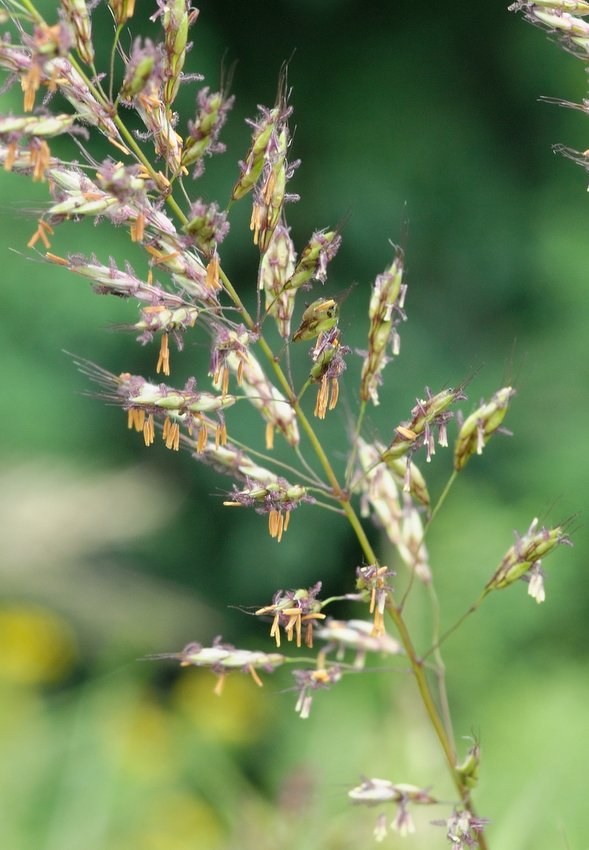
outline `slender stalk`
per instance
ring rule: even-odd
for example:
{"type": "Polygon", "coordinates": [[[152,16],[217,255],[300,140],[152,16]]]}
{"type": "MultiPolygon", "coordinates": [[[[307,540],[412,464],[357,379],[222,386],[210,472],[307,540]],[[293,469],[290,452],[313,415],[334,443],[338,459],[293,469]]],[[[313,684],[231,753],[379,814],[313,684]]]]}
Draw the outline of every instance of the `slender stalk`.
{"type": "Polygon", "coordinates": [[[453,634],[472,613],[476,612],[490,591],[487,587],[480,596],[458,619],[454,624],[445,631],[423,656],[423,659],[427,658],[439,648],[445,640],[453,634]]]}
{"type": "Polygon", "coordinates": [[[119,24],[116,29],[110,56],[109,71],[109,98],[112,103],[113,100],[114,70],[116,51],[120,37],[123,28],[123,24],[119,24]]]}
{"type": "Polygon", "coordinates": [[[455,469],[453,471],[428,519],[424,529],[423,537],[425,538],[425,536],[434,519],[438,513],[445,501],[457,477],[458,473],[455,469]]]}
{"type": "Polygon", "coordinates": [[[352,441],[352,448],[349,460],[346,467],[345,477],[346,487],[349,487],[351,477],[353,473],[357,452],[358,439],[360,435],[367,405],[365,400],[362,400],[356,424],[352,441]]]}

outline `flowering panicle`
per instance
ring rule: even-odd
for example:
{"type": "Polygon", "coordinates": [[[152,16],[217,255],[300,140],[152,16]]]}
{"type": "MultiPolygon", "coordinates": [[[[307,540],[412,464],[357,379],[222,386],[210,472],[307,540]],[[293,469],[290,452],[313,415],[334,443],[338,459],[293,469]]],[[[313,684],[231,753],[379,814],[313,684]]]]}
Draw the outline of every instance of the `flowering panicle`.
{"type": "Polygon", "coordinates": [[[438,433],[438,445],[447,446],[447,423],[452,417],[452,413],[448,409],[455,401],[467,399],[462,386],[442,391],[434,395],[426,388],[426,399],[418,399],[416,406],[411,410],[412,419],[396,427],[396,435],[391,444],[382,454],[382,459],[385,463],[409,454],[410,456],[422,446],[426,447],[426,456],[428,463],[435,452],[435,429],[438,433]]]}
{"type": "Polygon", "coordinates": [[[328,667],[320,666],[313,670],[294,670],[293,673],[296,683],[295,688],[298,692],[298,697],[295,710],[301,719],[307,719],[310,714],[313,697],[313,693],[317,690],[327,690],[341,679],[342,673],[340,669],[336,664],[328,667]]]}
{"type": "Polygon", "coordinates": [[[188,122],[188,133],[185,139],[181,160],[182,167],[186,168],[193,167],[193,178],[201,175],[204,169],[204,156],[224,152],[226,146],[218,141],[220,132],[234,103],[234,97],[225,97],[222,92],[210,93],[209,88],[205,87],[199,92],[197,97],[198,111],[194,121],[188,122]]]}
{"type": "Polygon", "coordinates": [[[404,263],[404,255],[402,249],[397,249],[395,257],[389,268],[376,278],[369,306],[370,325],[368,343],[368,351],[364,360],[361,379],[360,396],[363,401],[371,400],[375,405],[379,405],[378,388],[382,380],[381,373],[388,360],[386,350],[390,340],[393,355],[398,355],[400,348],[400,339],[396,328],[399,322],[406,319],[403,309],[407,286],[403,283],[404,263]]]}
{"type": "Polygon", "coordinates": [[[210,372],[214,385],[222,391],[227,385],[227,369],[236,375],[238,383],[253,406],[259,411],[266,422],[266,445],[269,449],[273,447],[274,430],[278,429],[284,436],[288,443],[293,446],[299,443],[299,432],[295,412],[285,397],[267,378],[258,360],[249,349],[250,335],[245,331],[239,332],[223,329],[219,330],[213,352],[210,372]]]}
{"type": "Polygon", "coordinates": [[[372,635],[379,636],[384,634],[384,613],[391,594],[392,588],[387,584],[386,580],[395,574],[385,566],[369,565],[357,567],[356,572],[356,588],[365,594],[369,602],[369,612],[374,616],[372,635]]]}
{"type": "MultiPolygon", "coordinates": [[[[208,393],[193,376],[178,388],[126,372],[116,375],[82,360],[76,365],[102,388],[100,396],[126,411],[128,428],[142,434],[146,446],[153,444],[158,430],[167,449],[187,448],[195,459],[230,477],[224,505],[250,508],[267,518],[269,534],[280,543],[293,511],[321,492],[320,507],[348,520],[364,553],[353,592],[320,600],[321,585],[279,591],[254,614],[270,621],[270,638],[310,648],[322,641],[311,666],[307,651],[293,670],[297,714],[307,719],[315,692],[335,685],[347,669],[363,670],[368,653],[401,657],[395,663],[412,673],[459,792],[452,816],[442,822],[454,848],[475,847],[486,821],[473,813],[469,794],[479,778],[480,752],[476,741],[461,764],[456,761],[439,648],[452,627],[422,657],[416,654],[403,609],[416,577],[427,584],[433,579],[423,535],[449,489],[447,484],[431,516],[427,484],[413,457],[423,447],[429,462],[437,444],[447,446],[446,427],[454,404],[465,397],[463,384],[417,400],[408,419],[397,426],[388,445],[362,439],[367,403],[378,404],[384,366],[400,352],[399,327],[405,316],[405,256],[400,248],[372,286],[368,309],[369,327],[359,383],[360,409],[353,425],[354,445],[344,469],[336,439],[330,447],[321,442],[307,414],[309,385],[316,385],[315,416],[322,420],[337,404],[348,349],[338,326],[340,297],[317,297],[303,309],[298,327],[292,325],[297,291],[326,281],[328,269],[341,244],[340,228],[316,230],[297,257],[284,211],[298,197],[286,191],[298,162],[289,161],[291,140],[286,69],[281,73],[274,107],[259,107],[248,148],[227,205],[190,194],[183,178],[201,176],[207,157],[225,149],[219,137],[233,103],[223,85],[218,92],[205,85],[198,91],[191,121],[173,111],[181,83],[203,77],[184,74],[190,27],[199,14],[188,0],[155,0],[162,33],[158,42],[127,32],[136,0],[106,0],[116,29],[110,51],[102,45],[96,69],[91,16],[98,0],[59,0],[59,23],[45,23],[33,0],[4,0],[0,17],[21,40],[14,45],[9,34],[0,38],[0,68],[23,89],[23,115],[0,115],[0,166],[48,183],[51,200],[27,245],[45,250],[35,255],[85,278],[96,293],[136,299],[140,316],[129,326],[143,345],[159,337],[158,374],[170,375],[170,336],[181,351],[187,334],[197,324],[211,341],[208,393]],[[144,267],[64,250],[64,257],[50,252],[54,230],[60,223],[90,220],[123,228],[144,267]],[[234,287],[228,270],[232,252],[221,258],[233,203],[252,193],[251,231],[259,252],[256,314],[247,307],[247,283],[234,287]],[[361,516],[374,518],[392,545],[393,568],[400,559],[411,572],[404,598],[398,604],[391,585],[395,570],[380,565],[353,503],[359,496],[361,516]],[[277,430],[285,439],[278,458],[267,457],[240,443],[239,416],[225,410],[246,399],[264,422],[266,449],[271,450],[277,430]],[[324,609],[335,601],[358,602],[368,607],[372,620],[327,619],[324,609]],[[49,149],[57,135],[76,151],[79,161],[64,162],[49,149]],[[312,362],[300,387],[300,363],[290,362],[304,341],[312,362]],[[100,161],[92,144],[101,133],[114,155],[100,161]],[[268,316],[275,320],[281,340],[277,349],[266,334],[268,316]],[[389,614],[399,640],[385,632],[384,611],[389,614]],[[70,113],[49,111],[54,94],[70,113]],[[433,694],[429,668],[438,675],[439,699],[433,694]],[[293,484],[274,470],[293,475],[293,484]],[[301,448],[299,426],[308,440],[301,448]]],[[[468,613],[474,612],[487,594],[523,578],[536,602],[544,601],[542,558],[568,539],[562,526],[541,529],[537,520],[516,540],[468,613]]],[[[280,654],[238,649],[217,639],[209,646],[191,642],[180,652],[153,656],[211,670],[218,678],[218,694],[229,671],[247,672],[261,686],[260,674],[295,661],[280,654]]],[[[348,794],[353,801],[369,805],[393,803],[393,818],[381,813],[374,834],[381,841],[391,826],[403,836],[414,831],[411,806],[438,802],[426,789],[382,779],[366,779],[348,794]]],[[[518,0],[513,7],[563,40],[566,48],[580,55],[589,54],[589,0],[518,0]]],[[[513,389],[505,386],[461,423],[454,451],[454,470],[459,472],[501,427],[513,389]]],[[[589,169],[589,151],[561,150],[589,169]]],[[[567,105],[589,113],[589,101],[567,105]]]]}
{"type": "Polygon", "coordinates": [[[293,274],[295,265],[296,253],[287,227],[279,223],[275,229],[267,249],[261,258],[258,281],[258,289],[265,292],[265,307],[267,314],[275,319],[280,336],[284,339],[289,339],[291,332],[291,320],[294,306],[296,291],[286,289],[286,282],[293,274]]]}
{"type": "Polygon", "coordinates": [[[285,662],[285,657],[278,653],[269,653],[239,649],[229,644],[223,643],[218,636],[210,647],[204,647],[199,643],[190,643],[179,653],[160,653],[148,656],[148,660],[172,659],[180,661],[181,666],[192,666],[208,668],[220,678],[214,692],[220,695],[225,675],[234,670],[250,674],[258,686],[262,686],[262,682],[257,671],[271,673],[285,662]]]}
{"type": "Polygon", "coordinates": [[[488,403],[483,404],[465,420],[461,427],[456,441],[454,455],[454,466],[456,470],[461,470],[466,464],[469,458],[475,453],[480,455],[491,436],[499,429],[507,411],[509,400],[516,392],[510,387],[505,387],[495,393],[488,403]]]}
{"type": "Polygon", "coordinates": [[[340,332],[336,326],[331,329],[320,333],[316,343],[310,353],[314,363],[309,376],[310,383],[319,383],[314,415],[321,419],[325,418],[327,410],[333,410],[337,403],[339,395],[339,379],[346,368],[345,356],[352,350],[347,346],[340,345],[340,332]]]}
{"type": "Polygon", "coordinates": [[[357,652],[353,665],[355,669],[363,669],[367,652],[377,653],[381,655],[393,655],[402,654],[403,650],[400,643],[384,631],[379,635],[374,634],[373,623],[363,620],[352,620],[344,621],[329,619],[315,631],[315,637],[327,643],[322,653],[327,654],[334,647],[337,652],[336,657],[338,661],[342,660],[347,649],[357,652]]]}
{"type": "Polygon", "coordinates": [[[280,542],[283,534],[288,528],[291,512],[297,508],[303,503],[311,503],[315,500],[307,494],[306,488],[300,485],[291,485],[285,479],[277,477],[276,481],[267,483],[263,486],[255,482],[247,482],[247,486],[243,489],[234,488],[231,494],[231,499],[224,502],[226,506],[236,506],[254,507],[257,514],[268,514],[268,525],[270,536],[280,542]]]}
{"type": "Polygon", "coordinates": [[[541,559],[548,554],[559,544],[572,545],[571,540],[565,535],[563,526],[556,526],[550,529],[543,527],[538,530],[538,519],[535,517],[526,533],[522,536],[516,535],[516,543],[509,549],[492,578],[485,587],[486,592],[504,588],[521,578],[528,582],[528,594],[539,603],[544,601],[545,595],[541,565],[541,559]]]}
{"type": "MultiPolygon", "coordinates": [[[[354,803],[370,806],[375,806],[390,802],[397,804],[397,813],[391,824],[391,828],[398,832],[402,837],[415,832],[415,826],[408,808],[409,804],[426,805],[436,804],[438,801],[426,791],[410,784],[402,783],[395,784],[388,780],[375,778],[366,779],[358,786],[349,791],[348,795],[354,803]]],[[[387,835],[387,819],[384,814],[379,816],[374,832],[375,839],[380,843],[387,835]]]]}
{"type": "Polygon", "coordinates": [[[325,619],[326,615],[321,613],[322,603],[317,597],[323,583],[318,582],[313,586],[307,589],[302,588],[290,591],[279,590],[275,594],[271,605],[265,606],[255,611],[255,616],[273,615],[270,637],[275,638],[276,646],[280,648],[281,636],[280,629],[283,628],[289,642],[296,638],[296,646],[301,647],[302,641],[303,623],[305,633],[304,638],[305,646],[312,649],[313,643],[313,627],[320,620],[325,619]]]}

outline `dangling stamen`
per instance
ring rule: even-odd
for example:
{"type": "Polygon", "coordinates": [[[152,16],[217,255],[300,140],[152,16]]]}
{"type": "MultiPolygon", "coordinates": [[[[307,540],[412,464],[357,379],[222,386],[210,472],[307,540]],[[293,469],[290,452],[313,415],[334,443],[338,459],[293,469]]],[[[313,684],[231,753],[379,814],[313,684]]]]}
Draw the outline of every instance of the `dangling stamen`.
{"type": "Polygon", "coordinates": [[[128,413],[128,429],[133,429],[137,432],[142,432],[145,418],[145,411],[141,408],[129,408],[128,413]]]}
{"type": "Polygon", "coordinates": [[[198,433],[197,438],[196,450],[197,454],[202,454],[207,444],[208,434],[207,424],[203,421],[200,426],[198,433]]]}
{"type": "Polygon", "coordinates": [[[206,285],[214,291],[221,288],[219,280],[219,272],[220,266],[218,254],[214,254],[206,268],[207,275],[206,276],[206,285]]]}
{"type": "Polygon", "coordinates": [[[145,445],[149,446],[153,444],[155,437],[154,417],[153,414],[150,414],[145,421],[143,427],[143,433],[145,445]]]}
{"type": "Polygon", "coordinates": [[[169,337],[168,333],[163,333],[161,339],[158,361],[157,360],[156,371],[159,374],[161,370],[166,376],[170,375],[169,337]]]}
{"type": "Polygon", "coordinates": [[[336,407],[339,396],[339,384],[337,378],[331,378],[331,395],[329,404],[328,409],[331,411],[336,407]]]}
{"type": "Polygon", "coordinates": [[[215,447],[217,450],[221,446],[225,446],[227,443],[227,430],[225,422],[223,422],[218,424],[215,433],[215,447]]]}
{"type": "Polygon", "coordinates": [[[130,229],[131,242],[139,242],[143,241],[145,226],[145,216],[143,212],[139,212],[135,221],[131,224],[130,229]]]}
{"type": "Polygon", "coordinates": [[[166,447],[175,451],[179,451],[180,432],[178,422],[173,422],[167,417],[166,417],[163,428],[163,432],[162,434],[166,447]]]}
{"type": "Polygon", "coordinates": [[[248,671],[250,674],[253,680],[259,687],[263,687],[263,683],[256,671],[254,667],[250,664],[248,667],[248,671]]]}

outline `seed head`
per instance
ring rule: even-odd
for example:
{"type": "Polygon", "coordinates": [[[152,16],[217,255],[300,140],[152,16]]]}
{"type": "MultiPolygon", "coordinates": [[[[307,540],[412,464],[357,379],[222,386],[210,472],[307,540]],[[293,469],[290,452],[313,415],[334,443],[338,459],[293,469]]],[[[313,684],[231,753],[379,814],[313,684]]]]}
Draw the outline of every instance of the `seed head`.
{"type": "Polygon", "coordinates": [[[479,847],[479,835],[490,821],[486,818],[482,818],[474,817],[467,809],[455,809],[451,817],[446,820],[435,820],[430,823],[445,827],[447,832],[447,837],[453,849],[454,850],[466,850],[479,847]]]}
{"type": "Polygon", "coordinates": [[[286,283],[286,289],[296,289],[309,284],[315,279],[325,284],[327,276],[327,265],[335,256],[341,244],[341,236],[337,230],[329,231],[324,230],[313,233],[311,239],[302,252],[293,274],[286,283]]]}
{"type": "Polygon", "coordinates": [[[204,169],[203,158],[207,155],[224,152],[226,146],[218,141],[220,132],[227,119],[228,112],[232,108],[234,101],[233,97],[226,98],[222,92],[210,93],[209,88],[203,88],[198,95],[197,101],[198,109],[195,119],[188,123],[188,135],[186,136],[181,161],[182,166],[186,168],[193,167],[193,178],[201,175],[204,169]]]}
{"type": "Polygon", "coordinates": [[[224,678],[228,673],[235,670],[250,674],[258,686],[262,686],[262,682],[257,673],[258,670],[271,673],[286,660],[284,656],[277,653],[268,653],[238,649],[230,644],[222,643],[221,638],[216,637],[211,647],[204,647],[198,642],[189,643],[181,652],[173,653],[162,653],[148,656],[147,660],[153,660],[174,659],[180,661],[181,666],[207,667],[220,678],[214,692],[220,695],[224,678]]]}
{"type": "Polygon", "coordinates": [[[283,628],[289,642],[296,636],[296,646],[300,647],[302,643],[303,623],[305,627],[305,645],[311,649],[313,645],[313,626],[320,620],[325,619],[326,615],[321,613],[322,603],[316,598],[321,588],[321,582],[317,582],[314,586],[307,589],[299,589],[291,591],[278,590],[274,596],[272,604],[261,608],[255,612],[256,617],[273,614],[273,619],[270,634],[276,641],[276,646],[280,648],[280,629],[283,628]]]}
{"type": "Polygon", "coordinates": [[[339,379],[346,368],[345,355],[350,354],[351,348],[340,344],[340,333],[336,326],[331,329],[320,333],[316,343],[310,353],[314,363],[309,376],[310,382],[319,384],[314,415],[323,420],[327,411],[335,408],[339,395],[339,379]]]}
{"type": "Polygon", "coordinates": [[[384,633],[384,613],[393,589],[386,583],[386,579],[394,575],[393,571],[389,570],[386,566],[369,565],[357,567],[356,572],[357,577],[356,587],[359,591],[363,591],[369,602],[369,611],[374,617],[372,634],[378,637],[384,633]]]}
{"type": "Polygon", "coordinates": [[[396,459],[408,454],[412,455],[416,451],[423,445],[426,449],[426,456],[428,463],[435,452],[435,431],[438,431],[438,443],[442,446],[447,446],[447,423],[452,417],[452,413],[447,410],[455,401],[467,399],[462,386],[452,389],[444,390],[433,396],[426,387],[426,399],[418,399],[416,406],[411,410],[412,418],[396,427],[396,435],[391,444],[382,454],[382,459],[386,464],[391,459],[396,459]]]}
{"type": "Polygon", "coordinates": [[[516,535],[516,542],[507,552],[494,575],[485,588],[486,592],[498,589],[503,589],[521,577],[529,583],[528,593],[539,603],[543,602],[545,597],[541,567],[541,559],[548,554],[560,544],[573,545],[566,535],[562,526],[556,526],[550,529],[543,527],[539,529],[537,517],[532,522],[527,532],[522,536],[516,535]]]}
{"type": "Polygon", "coordinates": [[[182,70],[184,65],[188,44],[188,32],[190,24],[195,20],[198,12],[192,15],[188,0],[158,0],[159,11],[153,18],[160,16],[164,31],[165,39],[166,67],[166,81],[163,92],[163,101],[169,112],[179,88],[182,70]]]}
{"type": "MultiPolygon", "coordinates": [[[[387,780],[375,778],[365,780],[358,786],[349,791],[348,795],[354,803],[370,806],[392,803],[397,805],[396,815],[390,825],[396,831],[403,837],[414,832],[415,828],[409,809],[409,804],[427,805],[436,804],[437,800],[426,791],[415,786],[404,783],[395,784],[387,780]]],[[[387,817],[382,813],[378,818],[374,832],[375,839],[380,842],[387,836],[387,817]]]]}
{"type": "Polygon", "coordinates": [[[189,221],[184,228],[196,245],[205,255],[210,257],[229,232],[229,223],[227,219],[227,212],[221,212],[217,203],[206,204],[201,198],[191,204],[189,217],[189,221]]]}
{"type": "Polygon", "coordinates": [[[341,679],[342,673],[337,664],[329,667],[320,666],[314,670],[294,670],[293,673],[296,683],[296,689],[299,694],[295,708],[301,719],[306,719],[309,717],[313,698],[313,693],[317,690],[327,690],[341,679]]]}
{"type": "Polygon", "coordinates": [[[339,314],[339,307],[336,300],[332,299],[319,298],[307,307],[303,314],[301,323],[292,338],[294,342],[304,340],[308,340],[316,338],[319,334],[328,332],[337,325],[339,314]]]}
{"type": "Polygon", "coordinates": [[[130,153],[120,137],[119,132],[109,112],[96,98],[84,78],[73,66],[67,57],[59,55],[43,62],[38,78],[52,91],[58,90],[69,102],[74,108],[77,119],[91,126],[95,126],[111,140],[115,141],[118,147],[126,153],[130,153]]]}
{"type": "Polygon", "coordinates": [[[565,49],[583,58],[589,51],[589,24],[581,17],[589,14],[589,5],[583,0],[540,0],[540,2],[529,2],[525,0],[519,0],[509,7],[509,11],[522,11],[526,19],[535,24],[545,27],[549,32],[557,35],[563,42],[565,49]],[[578,51],[580,47],[582,52],[578,51]]]}
{"type": "Polygon", "coordinates": [[[480,455],[493,433],[498,430],[506,414],[509,400],[516,392],[510,387],[505,387],[495,393],[488,403],[483,404],[465,420],[460,429],[455,446],[454,457],[454,466],[457,471],[463,469],[470,457],[475,453],[480,455]]]}
{"type": "Polygon", "coordinates": [[[480,752],[480,747],[477,741],[473,740],[465,759],[461,763],[456,765],[456,770],[464,787],[471,789],[475,787],[478,783],[481,753],[480,752]]]}
{"type": "MultiPolygon", "coordinates": [[[[269,168],[271,173],[275,164],[284,158],[289,137],[282,134],[286,132],[288,118],[292,112],[292,107],[288,106],[285,74],[282,73],[279,82],[277,97],[275,106],[270,109],[258,105],[260,112],[255,121],[251,120],[247,122],[253,129],[252,142],[245,161],[240,163],[241,174],[233,189],[232,200],[238,200],[252,190],[262,176],[265,167],[269,168]]],[[[268,173],[266,173],[264,181],[267,185],[268,173]]],[[[266,184],[266,194],[269,195],[268,188],[266,184]]]]}
{"type": "Polygon", "coordinates": [[[152,102],[156,101],[161,87],[164,75],[164,57],[161,46],[155,46],[151,40],[147,39],[142,43],[141,38],[137,38],[133,44],[130,56],[126,64],[124,79],[119,94],[119,98],[125,105],[142,104],[146,107],[152,102]]]}
{"type": "Polygon", "coordinates": [[[286,289],[286,283],[294,271],[296,255],[293,243],[290,237],[288,228],[279,223],[275,229],[267,249],[263,255],[260,264],[258,288],[265,292],[265,307],[267,314],[273,316],[276,322],[279,332],[283,339],[289,339],[291,328],[291,319],[294,307],[295,291],[286,289]]]}
{"type": "Polygon", "coordinates": [[[94,51],[92,41],[91,23],[89,10],[85,0],[61,0],[61,5],[66,19],[69,23],[72,29],[74,45],[81,59],[87,64],[92,65],[94,61],[94,51]]]}
{"type": "Polygon", "coordinates": [[[403,283],[404,263],[404,256],[401,249],[397,249],[395,257],[390,267],[377,277],[373,289],[369,307],[370,324],[367,353],[363,363],[360,394],[363,401],[371,400],[376,406],[379,402],[378,388],[382,380],[381,373],[389,359],[385,353],[391,340],[392,353],[396,356],[399,352],[400,342],[396,328],[399,322],[406,319],[403,308],[407,286],[403,283]]]}
{"type": "Polygon", "coordinates": [[[298,485],[290,485],[285,479],[277,478],[274,482],[270,482],[264,485],[258,485],[254,482],[247,482],[247,486],[243,489],[234,488],[231,494],[231,499],[224,502],[225,506],[235,506],[254,507],[256,513],[268,515],[268,524],[270,536],[280,542],[283,534],[288,528],[291,512],[304,502],[311,503],[315,500],[308,495],[305,487],[298,485]]]}
{"type": "Polygon", "coordinates": [[[215,345],[212,352],[210,372],[215,386],[222,389],[225,385],[227,369],[236,375],[238,383],[251,403],[261,414],[266,423],[266,446],[270,449],[273,445],[274,430],[278,428],[290,445],[297,445],[300,439],[296,415],[290,404],[280,391],[270,382],[257,359],[249,349],[250,336],[245,330],[229,330],[219,327],[215,345]]]}
{"type": "Polygon", "coordinates": [[[328,643],[323,651],[326,655],[334,647],[337,652],[336,659],[342,661],[347,648],[356,652],[354,667],[359,670],[364,667],[367,652],[377,653],[381,655],[393,655],[402,654],[403,650],[400,643],[385,632],[379,635],[374,635],[373,623],[363,620],[352,620],[344,621],[336,620],[329,618],[326,623],[316,630],[315,637],[328,643]]]}

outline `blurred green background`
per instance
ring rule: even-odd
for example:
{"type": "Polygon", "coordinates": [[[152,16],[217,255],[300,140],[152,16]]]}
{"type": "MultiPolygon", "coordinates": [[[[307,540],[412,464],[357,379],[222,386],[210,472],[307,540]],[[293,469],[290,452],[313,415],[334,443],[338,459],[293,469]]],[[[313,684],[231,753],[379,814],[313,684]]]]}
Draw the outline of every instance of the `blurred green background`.
{"type": "MultiPolygon", "coordinates": [[[[516,436],[495,438],[484,456],[471,462],[431,530],[428,546],[446,625],[475,599],[511,542],[537,515],[550,524],[578,512],[573,550],[561,550],[547,561],[547,602],[538,608],[519,584],[491,599],[444,648],[456,736],[480,735],[484,752],[478,810],[491,819],[490,846],[510,850],[584,847],[588,701],[587,452],[584,442],[588,409],[586,176],[550,149],[555,141],[586,149],[584,115],[537,102],[540,94],[579,102],[585,94],[584,66],[498,4],[371,3],[349,0],[230,3],[202,2],[187,70],[201,72],[214,90],[233,62],[236,103],[223,134],[228,154],[210,161],[195,195],[226,202],[251,135],[243,120],[274,101],[279,68],[288,57],[295,131],[292,155],[303,160],[291,184],[302,200],[288,209],[294,242],[300,250],[313,230],[345,220],[343,246],[331,268],[327,293],[357,284],[341,310],[345,342],[364,347],[369,286],[393,256],[389,241],[405,241],[409,290],[400,358],[388,367],[379,409],[370,411],[366,432],[387,439],[426,385],[438,390],[476,372],[465,408],[512,381],[518,392],[505,423],[516,436]]],[[[213,676],[135,660],[151,652],[179,649],[191,639],[209,643],[218,633],[235,644],[270,649],[264,626],[238,608],[267,604],[276,588],[307,586],[321,579],[328,594],[350,591],[360,552],[343,519],[302,507],[280,546],[266,535],[264,519],[220,504],[230,484],[186,455],[150,448],[127,431],[120,411],[84,394],[91,388],[64,349],[113,370],[152,374],[156,355],[111,325],[134,320],[135,306],[94,295],[82,281],[32,258],[25,247],[47,189],[3,172],[1,213],[3,413],[1,421],[0,836],[6,850],[215,850],[219,848],[352,848],[372,845],[373,812],[348,807],[346,792],[363,774],[430,787],[443,799],[453,799],[441,759],[407,675],[375,673],[347,677],[329,693],[319,694],[307,722],[296,718],[288,674],[267,677],[262,692],[245,678],[230,676],[222,699],[212,696],[213,676]]],[[[234,209],[222,262],[240,292],[254,294],[257,252],[250,242],[248,200],[234,209]]],[[[74,224],[59,228],[52,249],[124,258],[128,248],[123,230],[74,224]]],[[[350,412],[357,410],[357,366],[351,365],[341,403],[318,430],[343,464],[350,412]]],[[[389,847],[444,848],[444,832],[427,824],[448,811],[443,807],[422,814],[416,836],[386,839],[389,847]]],[[[173,379],[179,382],[209,360],[204,338],[195,333],[182,355],[173,354],[173,379]]],[[[421,646],[428,646],[429,608],[418,587],[407,612],[421,646]]],[[[439,451],[428,471],[432,492],[439,493],[451,470],[451,453],[439,451]]],[[[133,31],[156,37],[152,4],[139,2],[133,31]]],[[[243,415],[249,442],[261,449],[263,437],[256,418],[243,415]]],[[[178,103],[182,115],[192,116],[196,86],[185,86],[178,103]]],[[[94,14],[104,50],[110,36],[104,3],[94,14]]],[[[21,94],[15,87],[4,95],[4,111],[21,112],[21,94]]],[[[307,368],[305,351],[299,353],[298,376],[307,368]]],[[[53,20],[55,2],[40,6],[53,20]]],[[[129,257],[141,271],[141,253],[129,257]]]]}

